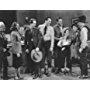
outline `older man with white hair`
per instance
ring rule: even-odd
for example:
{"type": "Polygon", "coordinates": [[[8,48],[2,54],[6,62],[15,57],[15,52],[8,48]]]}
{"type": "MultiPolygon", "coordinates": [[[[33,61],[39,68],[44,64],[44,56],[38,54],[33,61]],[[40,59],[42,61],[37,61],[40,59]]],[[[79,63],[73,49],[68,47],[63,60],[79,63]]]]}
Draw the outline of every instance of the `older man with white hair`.
{"type": "Polygon", "coordinates": [[[80,56],[80,64],[81,74],[80,78],[87,78],[88,77],[87,74],[88,76],[87,63],[87,57],[86,56],[87,52],[87,48],[88,44],[87,46],[88,34],[88,29],[86,25],[86,16],[83,15],[79,17],[79,19],[78,26],[79,26],[81,31],[80,32],[80,40],[81,42],[79,50],[80,56]]]}

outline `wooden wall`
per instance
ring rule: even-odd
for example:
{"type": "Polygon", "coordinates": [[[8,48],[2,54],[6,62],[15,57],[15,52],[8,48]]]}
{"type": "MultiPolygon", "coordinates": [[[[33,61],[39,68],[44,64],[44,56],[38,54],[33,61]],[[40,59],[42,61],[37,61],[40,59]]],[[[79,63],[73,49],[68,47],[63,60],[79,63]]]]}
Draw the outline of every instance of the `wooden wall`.
{"type": "MultiPolygon", "coordinates": [[[[26,16],[30,18],[36,18],[37,20],[37,25],[44,23],[44,20],[46,16],[48,16],[52,18],[52,25],[55,25],[56,23],[56,18],[60,16],[60,17],[64,18],[63,19],[64,26],[71,26],[72,21],[71,23],[73,17],[74,18],[75,18],[79,16],[84,14],[85,16],[86,14],[87,20],[88,23],[87,23],[90,28],[90,11],[88,10],[20,10],[18,11],[17,12],[17,20],[20,24],[21,25],[25,24],[25,18],[26,16]]],[[[88,32],[89,38],[90,41],[90,31],[88,32]]]]}
{"type": "Polygon", "coordinates": [[[12,22],[17,20],[20,24],[21,26],[25,24],[25,17],[28,16],[30,18],[36,18],[37,20],[37,25],[42,24],[43,23],[46,16],[50,16],[52,19],[52,24],[53,26],[56,22],[56,18],[60,16],[64,19],[63,20],[64,26],[71,26],[71,19],[79,16],[83,14],[85,14],[87,18],[88,25],[90,28],[90,11],[88,10],[82,10],[84,11],[80,10],[16,10],[18,11],[14,10],[0,10],[0,21],[4,21],[4,22],[6,26],[6,32],[7,32],[11,31],[9,29],[12,23],[12,22]]]}
{"type": "Polygon", "coordinates": [[[74,11],[68,10],[32,10],[26,11],[28,10],[20,11],[22,10],[18,11],[17,12],[17,21],[21,24],[19,25],[23,25],[25,22],[25,20],[24,20],[27,15],[29,18],[36,18],[39,25],[40,24],[44,22],[44,18],[47,16],[48,16],[52,18],[52,24],[53,26],[56,22],[56,18],[60,16],[63,18],[64,25],[66,26],[70,26],[71,24],[71,19],[76,17],[82,15],[83,12],[80,10],[74,10],[76,11],[72,10],[74,11]]]}

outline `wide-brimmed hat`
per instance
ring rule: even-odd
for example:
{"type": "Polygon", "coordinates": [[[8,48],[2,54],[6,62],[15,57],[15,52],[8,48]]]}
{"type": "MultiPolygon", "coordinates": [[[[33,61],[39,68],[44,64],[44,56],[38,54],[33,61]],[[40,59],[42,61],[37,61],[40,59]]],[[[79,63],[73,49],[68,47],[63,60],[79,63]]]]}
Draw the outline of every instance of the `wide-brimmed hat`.
{"type": "Polygon", "coordinates": [[[83,15],[78,17],[72,20],[74,21],[71,23],[76,24],[79,22],[87,23],[89,22],[86,22],[86,17],[87,16],[83,15]]]}
{"type": "Polygon", "coordinates": [[[78,22],[88,23],[86,21],[86,16],[84,15],[78,17],[78,22]]]}
{"type": "Polygon", "coordinates": [[[34,62],[40,62],[42,60],[43,56],[42,52],[40,51],[36,51],[36,49],[33,49],[31,52],[31,57],[34,62]]]}

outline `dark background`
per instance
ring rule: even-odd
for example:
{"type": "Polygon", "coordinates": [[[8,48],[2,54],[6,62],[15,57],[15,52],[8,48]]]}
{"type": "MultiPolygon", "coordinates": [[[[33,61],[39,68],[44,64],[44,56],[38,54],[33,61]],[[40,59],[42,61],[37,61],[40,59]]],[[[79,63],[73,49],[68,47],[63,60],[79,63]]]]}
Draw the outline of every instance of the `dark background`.
{"type": "Polygon", "coordinates": [[[0,11],[0,21],[3,21],[5,23],[6,29],[6,33],[9,33],[10,31],[10,27],[12,23],[12,22],[17,20],[16,15],[16,11],[11,11],[13,10],[7,11],[9,10],[3,10],[5,11],[0,11]]]}

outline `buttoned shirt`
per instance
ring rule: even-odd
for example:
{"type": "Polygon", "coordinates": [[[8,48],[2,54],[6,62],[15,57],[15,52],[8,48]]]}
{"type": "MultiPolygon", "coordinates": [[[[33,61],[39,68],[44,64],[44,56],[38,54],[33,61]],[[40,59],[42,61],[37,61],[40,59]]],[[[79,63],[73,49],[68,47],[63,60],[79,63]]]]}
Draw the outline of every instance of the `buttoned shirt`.
{"type": "Polygon", "coordinates": [[[38,27],[39,29],[42,34],[44,41],[49,41],[50,39],[51,43],[51,48],[55,47],[54,46],[54,30],[52,26],[47,26],[46,34],[44,36],[44,32],[45,24],[40,25],[38,27]]]}

